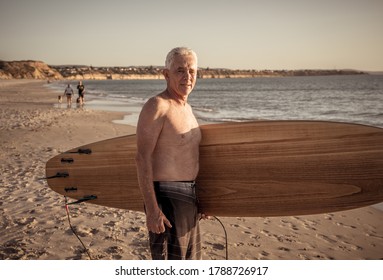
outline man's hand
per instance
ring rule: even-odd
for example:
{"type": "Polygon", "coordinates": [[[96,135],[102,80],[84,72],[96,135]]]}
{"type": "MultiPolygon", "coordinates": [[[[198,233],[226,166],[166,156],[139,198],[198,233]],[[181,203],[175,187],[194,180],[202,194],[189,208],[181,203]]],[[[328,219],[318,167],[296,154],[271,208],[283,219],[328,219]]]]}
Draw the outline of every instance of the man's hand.
{"type": "Polygon", "coordinates": [[[165,225],[170,228],[172,228],[172,226],[170,222],[166,217],[161,210],[158,210],[158,212],[153,214],[149,213],[147,213],[146,218],[147,226],[148,230],[154,233],[159,234],[165,232],[165,225]]]}

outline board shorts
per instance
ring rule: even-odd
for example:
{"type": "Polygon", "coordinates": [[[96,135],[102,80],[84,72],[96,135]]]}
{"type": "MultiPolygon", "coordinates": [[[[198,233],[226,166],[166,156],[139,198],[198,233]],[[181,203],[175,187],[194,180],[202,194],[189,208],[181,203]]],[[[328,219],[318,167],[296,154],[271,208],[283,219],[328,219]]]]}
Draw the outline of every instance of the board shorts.
{"type": "Polygon", "coordinates": [[[201,242],[199,224],[200,215],[198,211],[195,182],[154,182],[154,186],[159,207],[170,222],[173,228],[165,227],[165,232],[160,234],[149,232],[149,238],[151,254],[153,260],[201,260],[201,242]]]}

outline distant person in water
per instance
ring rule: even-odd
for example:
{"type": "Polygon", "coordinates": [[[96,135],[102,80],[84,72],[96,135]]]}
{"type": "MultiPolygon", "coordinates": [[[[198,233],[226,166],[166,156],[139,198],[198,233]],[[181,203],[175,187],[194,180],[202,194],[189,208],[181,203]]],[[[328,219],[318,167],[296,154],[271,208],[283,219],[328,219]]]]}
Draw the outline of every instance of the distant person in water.
{"type": "Polygon", "coordinates": [[[79,97],[78,98],[80,106],[82,106],[84,103],[84,98],[85,88],[82,82],[83,81],[79,81],[79,84],[77,85],[78,93],[79,97]]]}
{"type": "Polygon", "coordinates": [[[67,106],[70,107],[71,107],[72,103],[72,96],[74,93],[72,88],[70,84],[68,84],[64,92],[64,94],[67,98],[67,106]]]}

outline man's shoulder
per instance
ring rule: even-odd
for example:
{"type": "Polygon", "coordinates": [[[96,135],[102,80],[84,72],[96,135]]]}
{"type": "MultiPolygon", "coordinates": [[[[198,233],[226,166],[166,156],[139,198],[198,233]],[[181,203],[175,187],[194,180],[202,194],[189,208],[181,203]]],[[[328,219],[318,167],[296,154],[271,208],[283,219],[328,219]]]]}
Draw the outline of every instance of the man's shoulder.
{"type": "Polygon", "coordinates": [[[168,110],[170,106],[170,102],[169,99],[164,96],[163,93],[161,93],[157,95],[152,97],[146,102],[145,106],[148,107],[152,108],[156,110],[168,110]]]}
{"type": "Polygon", "coordinates": [[[158,119],[158,118],[166,116],[168,113],[170,105],[169,101],[168,101],[161,93],[155,96],[154,96],[147,100],[142,109],[140,114],[140,118],[145,119],[147,118],[152,119],[158,119]]]}

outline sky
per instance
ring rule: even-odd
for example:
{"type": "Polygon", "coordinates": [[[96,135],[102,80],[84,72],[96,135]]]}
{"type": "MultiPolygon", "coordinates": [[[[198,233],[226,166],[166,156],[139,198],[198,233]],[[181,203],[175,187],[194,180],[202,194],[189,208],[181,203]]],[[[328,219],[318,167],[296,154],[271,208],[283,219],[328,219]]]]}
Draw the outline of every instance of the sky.
{"type": "Polygon", "coordinates": [[[0,0],[0,60],[40,60],[52,65],[132,66],[163,65],[168,50],[178,46],[188,46],[197,52],[199,67],[242,69],[270,70],[321,69],[353,69],[367,71],[383,71],[383,0],[205,0],[106,0],[0,0]]]}

